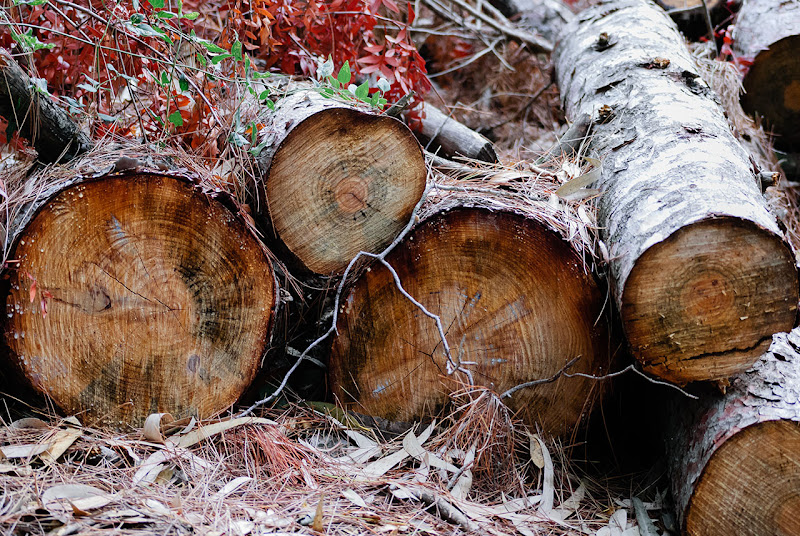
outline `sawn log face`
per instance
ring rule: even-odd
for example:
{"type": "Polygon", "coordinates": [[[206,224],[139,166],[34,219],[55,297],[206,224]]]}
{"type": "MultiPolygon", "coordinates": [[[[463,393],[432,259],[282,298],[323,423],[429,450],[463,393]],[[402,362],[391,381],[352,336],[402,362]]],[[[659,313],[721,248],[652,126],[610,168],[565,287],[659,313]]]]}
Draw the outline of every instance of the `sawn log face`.
{"type": "Polygon", "coordinates": [[[270,262],[254,235],[231,211],[186,180],[165,176],[142,174],[85,181],[65,189],[43,204],[28,225],[16,236],[9,292],[5,298],[4,341],[25,377],[69,415],[80,412],[84,418],[118,424],[140,425],[151,411],[208,417],[234,403],[251,381],[259,365],[270,334],[277,289],[270,262]]]}
{"type": "MultiPolygon", "coordinates": [[[[580,357],[569,372],[601,373],[608,370],[608,342],[605,321],[601,316],[603,296],[576,253],[560,236],[535,221],[513,213],[466,207],[439,214],[425,220],[387,259],[397,271],[404,288],[442,320],[455,359],[472,372],[474,383],[499,393],[524,382],[551,377],[575,357],[580,357]]],[[[404,421],[435,414],[467,380],[463,374],[448,375],[442,344],[433,321],[399,293],[389,271],[380,265],[374,266],[357,281],[343,303],[330,364],[331,387],[335,397],[358,412],[404,421]]],[[[554,382],[521,390],[504,401],[530,423],[539,423],[547,433],[569,435],[590,409],[598,383],[581,377],[562,377],[554,382]]]]}
{"type": "Polygon", "coordinates": [[[660,10],[644,0],[623,0],[601,4],[585,11],[568,27],[555,53],[556,71],[568,117],[574,118],[588,112],[594,119],[591,148],[602,161],[598,222],[609,251],[610,280],[632,349],[647,371],[676,382],[723,378],[745,369],[763,353],[772,333],[793,328],[798,300],[797,275],[793,257],[763,199],[746,152],[734,138],[713,93],[702,79],[673,22],[660,10]]]}

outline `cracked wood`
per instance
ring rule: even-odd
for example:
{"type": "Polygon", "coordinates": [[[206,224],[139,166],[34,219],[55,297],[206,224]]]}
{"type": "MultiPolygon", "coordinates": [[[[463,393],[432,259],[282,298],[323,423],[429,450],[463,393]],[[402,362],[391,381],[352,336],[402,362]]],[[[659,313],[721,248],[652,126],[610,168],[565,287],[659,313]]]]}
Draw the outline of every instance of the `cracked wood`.
{"type": "Polygon", "coordinates": [[[647,372],[677,383],[725,378],[747,369],[768,347],[771,334],[793,328],[797,312],[798,282],[793,257],[766,205],[747,154],[733,136],[715,95],[699,76],[697,68],[673,22],[662,11],[643,0],[622,0],[600,4],[581,13],[565,32],[555,54],[556,74],[569,119],[588,113],[594,118],[591,148],[602,161],[599,207],[600,234],[609,249],[609,276],[632,351],[647,372]]]}

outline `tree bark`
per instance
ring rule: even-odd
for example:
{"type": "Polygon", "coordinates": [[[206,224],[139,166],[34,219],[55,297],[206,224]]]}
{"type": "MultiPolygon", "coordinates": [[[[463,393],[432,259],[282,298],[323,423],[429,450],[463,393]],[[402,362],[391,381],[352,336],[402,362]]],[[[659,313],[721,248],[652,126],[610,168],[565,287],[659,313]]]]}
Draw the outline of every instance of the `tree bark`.
{"type": "Polygon", "coordinates": [[[39,92],[30,78],[19,66],[8,51],[0,49],[0,115],[19,130],[21,135],[29,141],[36,150],[40,161],[48,163],[68,161],[91,148],[92,143],[86,135],[82,133],[66,112],[55,104],[50,97],[39,92]]]}
{"type": "Polygon", "coordinates": [[[261,173],[257,190],[261,197],[255,204],[267,229],[265,235],[271,248],[298,272],[328,275],[342,273],[351,259],[361,251],[378,252],[388,245],[407,223],[415,206],[424,191],[427,171],[421,147],[406,126],[398,120],[322,96],[314,90],[299,90],[276,103],[276,108],[263,116],[260,121],[265,124],[259,142],[268,144],[256,160],[261,173]]]}
{"type": "Polygon", "coordinates": [[[592,150],[602,161],[598,223],[609,254],[610,280],[631,349],[646,371],[677,383],[725,378],[747,369],[769,346],[772,334],[794,327],[798,300],[798,278],[792,255],[766,205],[748,156],[733,136],[715,96],[702,79],[673,22],[662,11],[644,0],[619,0],[585,10],[567,30],[555,54],[556,72],[568,118],[593,113],[592,150]]]}
{"type": "MultiPolygon", "coordinates": [[[[529,423],[537,423],[549,434],[569,436],[588,414],[600,384],[590,379],[558,375],[575,357],[577,361],[564,372],[606,373],[609,365],[608,331],[602,311],[604,298],[593,277],[587,273],[581,257],[561,236],[527,212],[518,209],[492,210],[474,201],[455,199],[429,206],[415,230],[387,257],[408,293],[441,318],[454,360],[471,372],[475,386],[483,386],[500,394],[522,383],[540,379],[553,379],[515,392],[502,400],[529,423]]],[[[381,265],[372,265],[343,297],[329,368],[330,387],[334,397],[348,408],[394,421],[407,421],[433,415],[448,403],[449,394],[464,387],[466,375],[458,372],[448,376],[443,344],[433,321],[398,291],[390,271],[381,265]]]]}
{"type": "Polygon", "coordinates": [[[427,103],[423,103],[422,113],[424,117],[419,121],[419,127],[414,129],[416,134],[421,138],[421,142],[426,145],[430,151],[448,158],[460,156],[475,160],[494,163],[499,160],[491,142],[486,138],[465,125],[450,117],[437,108],[427,103]]]}
{"type": "Polygon", "coordinates": [[[743,4],[737,17],[734,35],[734,52],[742,58],[753,62],[746,73],[743,82],[745,92],[740,100],[746,112],[763,116],[767,127],[775,133],[774,143],[777,148],[796,152],[800,151],[800,132],[797,127],[800,122],[800,37],[800,3],[777,0],[746,0],[743,4]]]}
{"type": "Polygon", "coordinates": [[[559,0],[493,0],[489,2],[511,21],[528,32],[539,34],[552,43],[557,43],[561,32],[570,20],[574,17],[574,13],[564,4],[559,0]]]}
{"type": "Polygon", "coordinates": [[[269,258],[249,225],[233,211],[233,201],[204,184],[179,173],[131,171],[92,178],[71,175],[34,185],[31,200],[13,199],[6,208],[16,209],[16,216],[6,235],[10,250],[4,295],[3,341],[11,361],[38,392],[47,395],[66,414],[81,413],[84,419],[112,424],[140,426],[148,414],[156,411],[207,418],[231,406],[254,378],[270,337],[279,294],[269,258]]]}
{"type": "Polygon", "coordinates": [[[800,493],[800,405],[800,332],[796,329],[790,333],[776,335],[768,352],[749,370],[735,378],[726,393],[705,393],[699,402],[682,398],[669,412],[672,421],[668,426],[668,458],[674,498],[683,530],[690,535],[729,535],[800,534],[800,493]]]}

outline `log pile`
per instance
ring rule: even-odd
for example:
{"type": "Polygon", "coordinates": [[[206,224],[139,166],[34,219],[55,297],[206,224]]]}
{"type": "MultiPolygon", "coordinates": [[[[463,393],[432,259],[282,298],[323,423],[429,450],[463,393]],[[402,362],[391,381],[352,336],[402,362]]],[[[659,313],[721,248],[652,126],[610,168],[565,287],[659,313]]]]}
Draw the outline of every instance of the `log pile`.
{"type": "MultiPolygon", "coordinates": [[[[800,532],[798,525],[800,334],[795,328],[800,293],[795,255],[763,197],[765,175],[734,134],[718,97],[703,78],[674,21],[647,0],[612,0],[575,13],[554,0],[495,0],[493,8],[517,24],[518,35],[541,35],[556,44],[552,59],[566,117],[573,124],[559,143],[539,161],[506,167],[489,141],[425,103],[419,136],[438,154],[429,158],[406,124],[346,99],[329,99],[308,85],[285,92],[272,109],[259,110],[259,153],[248,162],[256,172],[242,192],[201,165],[148,146],[96,147],[60,108],[30,92],[32,81],[7,53],[0,54],[0,116],[22,118],[18,127],[33,142],[42,162],[73,162],[14,177],[5,191],[2,354],[8,367],[62,411],[113,426],[140,425],[151,412],[207,418],[228,410],[251,388],[258,372],[270,375],[279,357],[299,367],[312,348],[326,373],[330,399],[350,410],[393,422],[429,419],[450,406],[455,392],[476,388],[492,392],[521,420],[552,438],[575,439],[614,372],[612,335],[614,307],[629,351],[643,373],[698,395],[663,401],[671,478],[682,531],[692,534],[776,534],[800,532]],[[299,358],[287,348],[289,323],[307,329],[299,358]],[[463,157],[484,163],[451,162],[463,157]]],[[[745,80],[744,107],[765,117],[786,150],[796,150],[800,91],[794,72],[798,9],[780,2],[752,0],[744,3],[736,29],[736,55],[754,60],[745,80]],[[763,14],[781,15],[764,23],[763,14]]]]}

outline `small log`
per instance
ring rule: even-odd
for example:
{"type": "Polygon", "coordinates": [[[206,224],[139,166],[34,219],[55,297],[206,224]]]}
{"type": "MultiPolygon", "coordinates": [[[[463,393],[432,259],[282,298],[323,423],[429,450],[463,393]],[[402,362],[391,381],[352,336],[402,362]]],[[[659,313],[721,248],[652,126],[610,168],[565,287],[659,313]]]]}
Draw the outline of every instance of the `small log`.
{"type": "MultiPolygon", "coordinates": [[[[538,379],[553,380],[519,390],[502,400],[529,423],[537,423],[548,433],[569,436],[588,414],[600,384],[587,378],[558,376],[573,359],[578,358],[566,371],[598,374],[609,369],[607,327],[602,313],[603,295],[577,252],[558,234],[526,212],[511,210],[494,211],[460,200],[430,206],[413,232],[387,257],[407,292],[441,319],[455,361],[471,372],[475,384],[501,393],[521,384],[538,379]]],[[[375,264],[344,294],[329,366],[329,384],[334,397],[347,408],[394,421],[408,421],[434,415],[467,380],[461,372],[448,377],[442,341],[432,320],[400,293],[389,270],[375,264]]]]}
{"type": "Polygon", "coordinates": [[[39,92],[30,78],[19,66],[8,51],[0,49],[0,115],[16,127],[24,138],[30,141],[37,152],[39,161],[48,163],[68,161],[92,148],[92,143],[73,121],[65,111],[56,105],[50,97],[39,92]]]}
{"type": "Polygon", "coordinates": [[[574,17],[574,13],[563,3],[559,0],[490,0],[490,3],[512,22],[529,32],[538,34],[553,43],[557,43],[561,32],[569,21],[574,17]]]}
{"type": "Polygon", "coordinates": [[[733,136],[714,94],[703,80],[674,23],[659,9],[644,0],[618,0],[587,9],[565,32],[553,58],[567,116],[573,119],[587,112],[595,117],[591,147],[602,161],[598,223],[609,254],[610,281],[632,351],[647,372],[677,383],[726,378],[748,368],[768,348],[773,333],[792,329],[797,314],[798,278],[793,256],[768,210],[747,154],[733,136]]]}
{"type": "Polygon", "coordinates": [[[429,146],[428,150],[446,158],[461,156],[471,159],[492,163],[498,162],[498,158],[491,141],[458,121],[450,117],[434,106],[423,102],[422,109],[423,118],[416,122],[420,125],[414,129],[423,145],[429,146]]]}
{"type": "Polygon", "coordinates": [[[697,401],[682,398],[670,408],[667,429],[668,462],[674,498],[683,531],[690,535],[779,535],[800,534],[800,439],[800,332],[796,329],[790,333],[776,335],[768,352],[749,370],[734,378],[726,393],[708,391],[697,401]]]}
{"type": "Polygon", "coordinates": [[[800,3],[777,0],[746,0],[743,4],[737,17],[734,33],[734,52],[742,58],[753,60],[744,77],[743,84],[745,92],[741,98],[742,107],[750,114],[764,116],[766,127],[775,134],[774,141],[776,148],[788,151],[800,152],[800,132],[797,127],[800,122],[800,46],[800,3]]]}
{"type": "Polygon", "coordinates": [[[3,341],[10,360],[37,391],[49,397],[63,412],[115,425],[140,425],[152,411],[207,418],[231,406],[252,381],[269,341],[278,294],[270,260],[248,224],[233,212],[233,200],[180,173],[132,171],[90,178],[73,176],[34,186],[35,198],[24,204],[16,204],[17,214],[6,238],[11,245],[4,296],[3,341]]]}
{"type": "Polygon", "coordinates": [[[412,133],[401,121],[322,96],[317,91],[301,89],[278,101],[275,110],[263,115],[260,142],[267,145],[256,160],[261,173],[255,205],[267,230],[265,234],[271,249],[299,272],[327,275],[342,273],[359,251],[378,252],[388,245],[406,224],[424,191],[427,171],[422,150],[412,133]]]}

